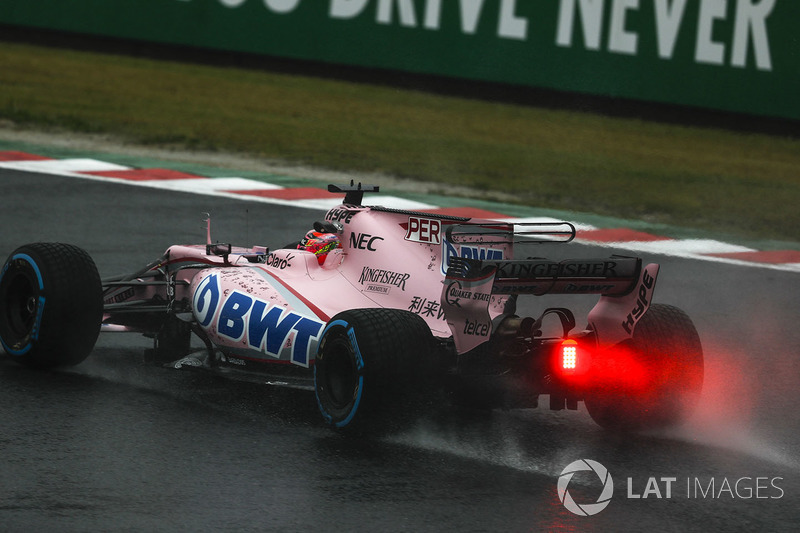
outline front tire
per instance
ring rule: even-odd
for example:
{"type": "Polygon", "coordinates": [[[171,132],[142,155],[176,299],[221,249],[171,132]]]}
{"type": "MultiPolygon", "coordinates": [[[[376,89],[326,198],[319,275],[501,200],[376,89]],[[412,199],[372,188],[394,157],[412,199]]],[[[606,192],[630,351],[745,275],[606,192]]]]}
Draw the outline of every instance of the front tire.
{"type": "Polygon", "coordinates": [[[433,386],[435,362],[435,344],[429,328],[421,317],[406,311],[390,309],[358,309],[339,313],[330,321],[323,332],[314,366],[315,389],[319,408],[325,421],[334,428],[375,433],[399,429],[420,414],[426,396],[433,386]]]}
{"type": "Polygon", "coordinates": [[[678,423],[688,417],[699,399],[703,381],[703,351],[698,334],[690,318],[679,308],[661,304],[653,304],[637,325],[632,339],[614,347],[601,356],[591,371],[600,379],[585,397],[585,404],[591,417],[604,428],[618,430],[641,430],[667,427],[678,423]]]}
{"type": "Polygon", "coordinates": [[[102,289],[99,274],[91,257],[82,249],[72,245],[59,243],[34,243],[20,247],[9,256],[0,275],[0,342],[7,353],[16,361],[25,365],[40,368],[75,365],[83,361],[92,350],[98,336],[103,313],[102,289]]]}

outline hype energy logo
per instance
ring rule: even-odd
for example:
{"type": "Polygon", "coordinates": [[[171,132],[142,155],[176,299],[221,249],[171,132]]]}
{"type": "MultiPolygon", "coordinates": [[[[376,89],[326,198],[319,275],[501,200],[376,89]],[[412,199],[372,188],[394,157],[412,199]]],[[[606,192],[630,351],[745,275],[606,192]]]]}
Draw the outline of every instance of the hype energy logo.
{"type": "Polygon", "coordinates": [[[461,244],[454,244],[446,238],[442,240],[442,253],[441,272],[445,276],[449,267],[451,258],[455,257],[459,257],[484,261],[498,261],[503,259],[503,249],[488,248],[484,246],[461,244]]]}
{"type": "Polygon", "coordinates": [[[588,459],[581,459],[571,463],[565,467],[558,479],[557,488],[559,498],[565,508],[574,514],[582,516],[591,516],[599,513],[607,507],[613,495],[614,486],[612,478],[606,467],[596,461],[588,459]],[[590,471],[595,473],[602,487],[600,494],[595,502],[581,503],[576,502],[569,491],[569,485],[576,472],[590,471]]]}

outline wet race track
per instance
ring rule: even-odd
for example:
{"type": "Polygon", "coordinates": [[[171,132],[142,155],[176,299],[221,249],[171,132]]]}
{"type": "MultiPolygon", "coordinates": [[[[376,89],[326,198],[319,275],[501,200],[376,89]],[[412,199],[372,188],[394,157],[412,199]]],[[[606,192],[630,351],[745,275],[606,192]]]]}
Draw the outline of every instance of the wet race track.
{"type": "MultiPolygon", "coordinates": [[[[151,530],[526,531],[539,530],[580,531],[794,531],[800,519],[800,390],[798,273],[652,255],[662,266],[655,299],[684,308],[694,320],[705,347],[706,383],[699,410],[688,425],[666,432],[636,436],[612,434],[595,426],[582,406],[576,413],[539,409],[478,414],[444,411],[431,414],[406,433],[378,439],[355,440],[333,433],[322,425],[312,394],[231,381],[190,371],[173,371],[143,364],[142,353],[152,342],[137,335],[103,334],[89,360],[68,371],[36,372],[0,357],[0,530],[151,530]],[[575,516],[560,503],[556,487],[562,469],[581,458],[604,464],[613,479],[613,498],[606,509],[592,517],[575,516]]],[[[204,243],[203,212],[212,213],[214,239],[235,244],[279,245],[299,238],[322,212],[4,170],[0,175],[0,254],[4,258],[20,244],[37,241],[71,242],[88,250],[104,277],[131,271],[158,257],[172,243],[204,243]]],[[[571,497],[582,504],[597,501],[603,486],[594,472],[578,472],[568,486],[571,497]]],[[[606,257],[616,250],[575,245],[542,247],[536,254],[553,257],[606,257]]],[[[529,300],[530,312],[552,305],[571,306],[580,322],[595,301],[592,297],[548,298],[529,300]]]]}

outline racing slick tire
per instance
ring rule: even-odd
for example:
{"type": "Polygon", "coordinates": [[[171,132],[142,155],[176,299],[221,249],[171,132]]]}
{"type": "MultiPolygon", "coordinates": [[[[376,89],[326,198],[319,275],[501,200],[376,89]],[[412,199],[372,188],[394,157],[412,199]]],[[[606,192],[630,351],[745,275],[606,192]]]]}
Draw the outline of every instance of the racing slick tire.
{"type": "Polygon", "coordinates": [[[102,286],[95,263],[83,249],[72,245],[59,243],[33,243],[19,247],[8,258],[0,275],[0,342],[12,359],[24,365],[40,368],[75,365],[83,361],[93,349],[98,336],[103,313],[102,286]]]}
{"type": "Polygon", "coordinates": [[[435,344],[430,329],[421,317],[408,311],[392,309],[359,309],[345,311],[334,316],[323,331],[314,366],[314,379],[318,406],[326,423],[335,428],[356,432],[383,433],[401,429],[420,415],[434,385],[435,344]]]}
{"type": "Polygon", "coordinates": [[[605,371],[598,369],[598,374],[617,378],[604,380],[587,393],[585,404],[590,415],[600,426],[608,429],[633,431],[667,427],[678,423],[689,415],[699,399],[703,381],[703,351],[698,334],[690,318],[679,308],[661,304],[653,304],[637,325],[632,339],[615,347],[598,362],[605,367],[605,371]]]}

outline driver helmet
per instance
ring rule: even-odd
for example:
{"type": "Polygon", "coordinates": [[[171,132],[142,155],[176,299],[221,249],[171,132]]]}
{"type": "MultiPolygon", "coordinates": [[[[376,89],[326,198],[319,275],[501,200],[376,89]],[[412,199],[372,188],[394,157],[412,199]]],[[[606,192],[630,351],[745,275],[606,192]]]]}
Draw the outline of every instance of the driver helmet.
{"type": "Polygon", "coordinates": [[[337,234],[333,233],[318,231],[314,229],[307,232],[298,245],[297,249],[309,251],[315,254],[320,265],[323,264],[329,252],[337,248],[341,248],[340,240],[337,234]]]}

